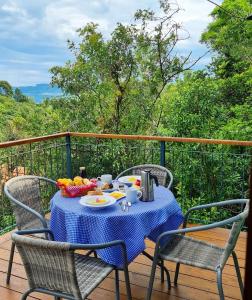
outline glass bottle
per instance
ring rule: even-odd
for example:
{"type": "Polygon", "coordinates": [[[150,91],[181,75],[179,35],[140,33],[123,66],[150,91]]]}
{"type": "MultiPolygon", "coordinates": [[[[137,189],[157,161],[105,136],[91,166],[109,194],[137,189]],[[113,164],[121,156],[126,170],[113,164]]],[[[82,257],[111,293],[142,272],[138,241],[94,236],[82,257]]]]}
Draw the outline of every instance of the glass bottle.
{"type": "Polygon", "coordinates": [[[80,172],[80,177],[85,178],[87,178],[86,168],[85,167],[81,167],[79,168],[80,172]]]}

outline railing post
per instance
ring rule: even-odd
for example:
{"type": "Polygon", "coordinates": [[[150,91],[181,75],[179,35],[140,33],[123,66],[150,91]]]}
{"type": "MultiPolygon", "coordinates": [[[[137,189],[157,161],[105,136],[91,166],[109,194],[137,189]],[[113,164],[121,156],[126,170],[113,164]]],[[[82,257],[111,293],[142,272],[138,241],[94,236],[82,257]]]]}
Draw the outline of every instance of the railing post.
{"type": "Polygon", "coordinates": [[[72,178],[72,170],[71,153],[71,139],[69,134],[67,134],[66,137],[66,162],[67,176],[68,178],[72,178]]]}
{"type": "Polygon", "coordinates": [[[165,141],[160,141],[160,164],[161,166],[165,166],[165,141]]]}

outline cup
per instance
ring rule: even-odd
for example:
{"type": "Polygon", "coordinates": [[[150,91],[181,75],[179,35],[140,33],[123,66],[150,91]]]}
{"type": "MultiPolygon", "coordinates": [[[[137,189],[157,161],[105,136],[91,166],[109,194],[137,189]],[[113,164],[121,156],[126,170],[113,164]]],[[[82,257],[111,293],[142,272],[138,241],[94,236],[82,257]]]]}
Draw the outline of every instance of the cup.
{"type": "Polygon", "coordinates": [[[106,183],[111,184],[112,182],[112,175],[110,174],[104,174],[102,175],[100,176],[102,177],[97,177],[97,179],[104,183],[106,183]]]}
{"type": "Polygon", "coordinates": [[[127,202],[135,203],[142,195],[142,192],[141,191],[136,189],[132,187],[129,187],[126,191],[126,198],[127,202]]]}

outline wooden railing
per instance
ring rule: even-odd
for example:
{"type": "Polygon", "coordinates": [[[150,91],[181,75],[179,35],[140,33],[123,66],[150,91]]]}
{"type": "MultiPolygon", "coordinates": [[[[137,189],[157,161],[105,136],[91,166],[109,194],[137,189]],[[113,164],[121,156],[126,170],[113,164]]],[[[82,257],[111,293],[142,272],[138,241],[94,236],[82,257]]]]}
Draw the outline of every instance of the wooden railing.
{"type": "Polygon", "coordinates": [[[73,137],[97,138],[102,139],[113,139],[134,140],[157,141],[169,142],[188,143],[212,144],[226,145],[233,146],[237,146],[252,147],[252,141],[230,140],[217,139],[195,138],[177,137],[157,136],[135,135],[113,134],[90,133],[70,132],[64,132],[62,133],[57,133],[50,135],[43,136],[23,139],[12,141],[4,142],[0,143],[0,148],[5,148],[18,145],[27,144],[55,139],[68,136],[73,137]]]}

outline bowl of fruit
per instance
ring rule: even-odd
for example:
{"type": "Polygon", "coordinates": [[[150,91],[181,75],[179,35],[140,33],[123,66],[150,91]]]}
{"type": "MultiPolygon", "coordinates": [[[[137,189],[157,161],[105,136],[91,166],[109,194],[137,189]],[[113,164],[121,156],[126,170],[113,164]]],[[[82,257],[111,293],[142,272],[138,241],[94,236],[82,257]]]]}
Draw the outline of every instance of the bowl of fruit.
{"type": "Polygon", "coordinates": [[[62,196],[66,197],[70,197],[70,198],[83,196],[87,194],[90,191],[94,190],[97,186],[96,181],[95,179],[91,179],[83,178],[79,176],[75,176],[73,180],[71,179],[65,178],[61,178],[57,180],[57,185],[61,191],[62,196]]]}

